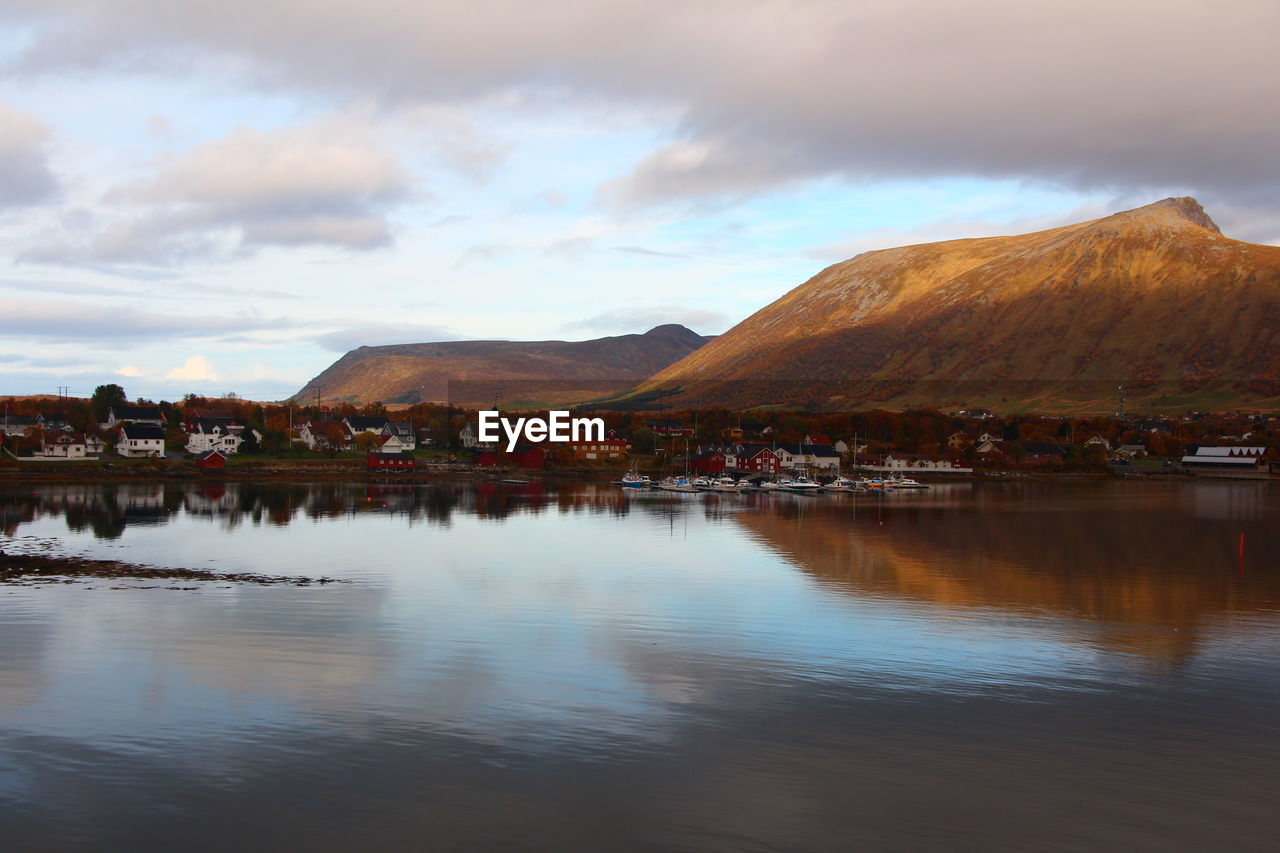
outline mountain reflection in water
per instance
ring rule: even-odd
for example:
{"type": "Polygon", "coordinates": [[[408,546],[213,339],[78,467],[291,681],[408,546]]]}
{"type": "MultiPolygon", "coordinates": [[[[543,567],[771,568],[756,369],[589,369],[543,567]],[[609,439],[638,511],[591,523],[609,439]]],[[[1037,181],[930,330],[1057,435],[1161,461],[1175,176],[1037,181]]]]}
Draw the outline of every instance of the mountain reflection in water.
{"type": "Polygon", "coordinates": [[[0,551],[90,556],[157,566],[341,577],[351,583],[307,588],[204,583],[181,590],[115,580],[0,587],[0,826],[13,849],[163,849],[178,836],[186,848],[697,849],[1270,849],[1280,736],[1280,499],[1266,483],[953,484],[885,497],[626,493],[607,485],[460,483],[258,483],[200,481],[0,489],[0,551]]]}
{"type": "Polygon", "coordinates": [[[518,514],[583,512],[625,516],[633,511],[675,520],[689,513],[734,524],[808,574],[852,595],[899,598],[948,610],[994,608],[1017,613],[1057,613],[1094,623],[1083,638],[1107,648],[1172,662],[1192,653],[1204,624],[1226,615],[1275,612],[1280,596],[1280,572],[1271,570],[1270,557],[1280,553],[1280,526],[1276,526],[1277,503],[1266,484],[1233,483],[1117,488],[1111,484],[1064,487],[1059,485],[937,486],[930,492],[878,496],[698,495],[629,494],[605,486],[478,483],[353,485],[348,483],[260,484],[209,482],[194,486],[171,483],[52,486],[30,492],[0,494],[0,530],[10,536],[36,518],[62,515],[71,531],[90,531],[99,539],[119,539],[128,526],[163,525],[181,514],[215,520],[226,531],[245,523],[279,525],[359,514],[389,514],[446,526],[457,513],[499,521],[518,514]]]}

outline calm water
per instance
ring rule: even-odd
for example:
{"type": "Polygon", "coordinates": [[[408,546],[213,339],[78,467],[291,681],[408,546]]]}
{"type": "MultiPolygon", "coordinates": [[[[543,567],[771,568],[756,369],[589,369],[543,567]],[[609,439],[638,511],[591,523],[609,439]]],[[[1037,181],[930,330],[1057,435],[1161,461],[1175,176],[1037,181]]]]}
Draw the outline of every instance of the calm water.
{"type": "Polygon", "coordinates": [[[113,558],[159,566],[343,578],[351,583],[306,587],[107,579],[0,588],[0,838],[4,849],[165,850],[280,849],[833,850],[865,849],[1144,850],[1275,850],[1280,788],[1280,489],[1252,483],[949,486],[893,496],[627,496],[610,487],[205,484],[63,487],[0,491],[0,550],[113,558]]]}

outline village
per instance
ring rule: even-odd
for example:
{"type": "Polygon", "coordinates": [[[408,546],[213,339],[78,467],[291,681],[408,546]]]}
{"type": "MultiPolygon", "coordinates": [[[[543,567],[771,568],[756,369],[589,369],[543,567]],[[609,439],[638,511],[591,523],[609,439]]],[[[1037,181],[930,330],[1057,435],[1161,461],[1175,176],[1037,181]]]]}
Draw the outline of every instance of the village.
{"type": "Polygon", "coordinates": [[[986,410],[830,413],[709,411],[670,413],[658,418],[638,412],[601,413],[608,426],[603,437],[539,444],[481,441],[475,410],[425,404],[390,411],[382,404],[318,406],[251,402],[231,395],[213,399],[189,395],[179,403],[127,400],[120,386],[100,386],[90,400],[10,398],[0,416],[0,470],[31,463],[75,462],[111,465],[132,460],[165,460],[209,473],[252,460],[330,460],[378,474],[415,472],[425,463],[500,469],[609,471],[638,465],[646,470],[750,477],[797,473],[834,477],[845,471],[954,477],[1016,472],[1031,474],[1082,473],[1267,477],[1280,473],[1280,420],[1260,413],[1188,413],[1175,417],[1128,415],[1076,418],[1024,415],[1000,416],[986,410]]]}

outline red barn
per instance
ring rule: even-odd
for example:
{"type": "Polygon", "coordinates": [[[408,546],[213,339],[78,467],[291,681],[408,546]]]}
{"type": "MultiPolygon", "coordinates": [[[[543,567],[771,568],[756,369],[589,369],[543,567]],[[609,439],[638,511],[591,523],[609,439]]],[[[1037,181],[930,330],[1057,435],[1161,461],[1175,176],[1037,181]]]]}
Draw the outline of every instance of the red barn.
{"type": "Polygon", "coordinates": [[[735,458],[723,452],[717,451],[699,455],[690,460],[690,469],[697,473],[713,473],[718,474],[723,473],[726,469],[736,467],[729,461],[735,458]]]}
{"type": "Polygon", "coordinates": [[[538,446],[525,446],[516,448],[514,452],[508,455],[509,460],[520,467],[528,469],[540,469],[545,468],[547,452],[545,448],[538,446]]]}
{"type": "Polygon", "coordinates": [[[743,454],[738,457],[737,469],[741,472],[748,473],[759,473],[775,475],[781,472],[781,464],[780,460],[771,448],[760,448],[755,450],[745,450],[743,454]]]}
{"type": "Polygon", "coordinates": [[[373,452],[368,454],[366,459],[368,471],[380,473],[396,473],[413,472],[416,468],[416,458],[410,454],[394,453],[383,453],[373,452]]]}
{"type": "Polygon", "coordinates": [[[218,450],[211,450],[201,453],[195,457],[195,464],[198,469],[202,470],[212,470],[221,469],[225,467],[228,458],[218,450]]]}

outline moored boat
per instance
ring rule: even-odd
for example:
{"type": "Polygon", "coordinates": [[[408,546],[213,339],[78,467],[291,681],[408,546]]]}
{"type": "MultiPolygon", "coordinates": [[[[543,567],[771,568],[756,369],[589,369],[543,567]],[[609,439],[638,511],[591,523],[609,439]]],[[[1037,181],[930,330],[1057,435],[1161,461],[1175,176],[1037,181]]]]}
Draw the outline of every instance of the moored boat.
{"type": "Polygon", "coordinates": [[[815,493],[821,491],[824,486],[804,475],[800,475],[791,481],[786,487],[789,491],[803,493],[815,493]]]}

